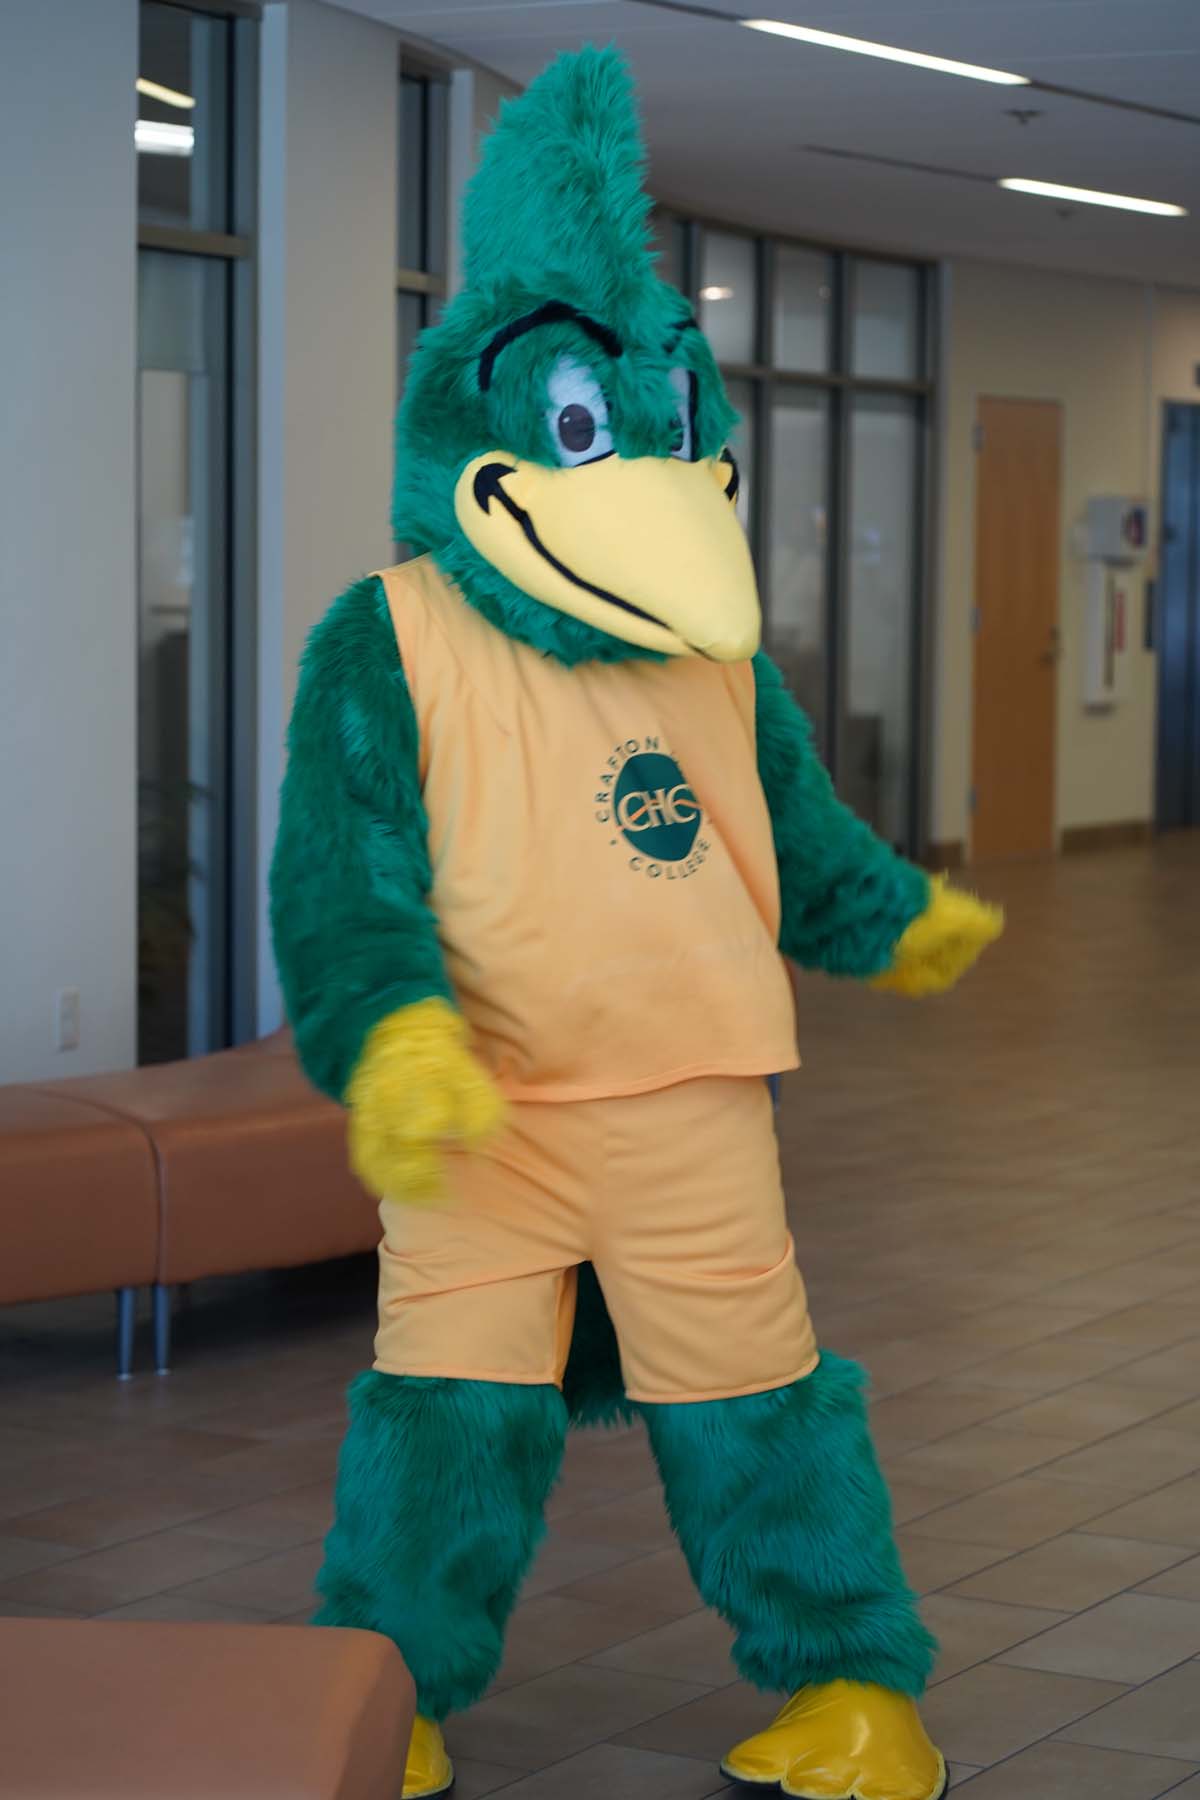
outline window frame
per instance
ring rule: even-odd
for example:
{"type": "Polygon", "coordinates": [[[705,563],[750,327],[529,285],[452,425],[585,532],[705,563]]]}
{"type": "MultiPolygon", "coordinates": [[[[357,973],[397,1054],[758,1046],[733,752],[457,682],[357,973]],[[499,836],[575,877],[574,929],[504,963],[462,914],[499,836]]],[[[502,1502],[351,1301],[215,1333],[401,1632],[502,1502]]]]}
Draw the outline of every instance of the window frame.
{"type": "Polygon", "coordinates": [[[698,313],[704,231],[749,239],[756,247],[756,356],[750,363],[721,363],[722,376],[748,383],[754,396],[753,442],[756,477],[750,499],[748,533],[760,577],[766,634],[771,634],[772,603],[769,547],[774,506],[771,473],[771,418],[777,395],[788,388],[826,389],[830,397],[830,437],[827,467],[828,517],[824,631],[826,740],[821,748],[835,781],[845,761],[844,736],[849,627],[850,419],[855,398],[872,394],[909,397],[914,407],[917,447],[913,501],[913,565],[909,600],[908,763],[905,786],[905,828],[900,848],[920,858],[928,849],[930,831],[931,661],[934,632],[935,533],[938,493],[939,348],[940,338],[938,265],[929,259],[803,235],[762,232],[738,223],[661,204],[655,210],[662,226],[683,225],[684,291],[698,313]],[[855,269],[861,261],[893,263],[917,272],[917,374],[912,379],[856,376],[851,367],[855,269]],[[778,246],[808,250],[829,258],[833,288],[828,367],[811,371],[779,367],[773,357],[778,246]]]}
{"type": "Polygon", "coordinates": [[[220,646],[211,711],[222,724],[215,760],[220,790],[221,822],[214,862],[221,907],[215,930],[218,968],[212,975],[213,1049],[252,1039],[257,1033],[258,903],[257,833],[258,705],[257,472],[257,283],[255,249],[258,173],[257,139],[261,5],[257,0],[153,0],[155,4],[188,14],[228,21],[227,67],[225,231],[137,222],[136,250],[210,259],[224,266],[228,355],[219,461],[223,476],[219,590],[225,600],[212,624],[220,646]]]}
{"type": "MultiPolygon", "coordinates": [[[[427,91],[434,83],[447,89],[447,128],[440,148],[434,144],[429,105],[424,102],[421,136],[423,203],[426,212],[431,210],[430,192],[434,159],[439,153],[442,166],[440,184],[446,212],[442,227],[448,225],[449,95],[452,67],[438,63],[402,42],[399,50],[397,107],[404,81],[419,83],[427,91]]],[[[429,298],[445,299],[448,294],[447,272],[428,269],[429,251],[425,242],[420,267],[411,267],[400,263],[398,243],[395,282],[397,294],[412,294],[422,297],[422,328],[429,323],[429,298]]],[[[397,370],[397,387],[401,385],[402,372],[397,370]]]]}

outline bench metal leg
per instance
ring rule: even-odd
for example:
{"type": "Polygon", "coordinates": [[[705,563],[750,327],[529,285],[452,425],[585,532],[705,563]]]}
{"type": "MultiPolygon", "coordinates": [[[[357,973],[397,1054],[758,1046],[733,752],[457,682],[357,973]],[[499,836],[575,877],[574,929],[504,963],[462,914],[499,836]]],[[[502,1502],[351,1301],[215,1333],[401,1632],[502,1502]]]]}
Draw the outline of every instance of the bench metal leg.
{"type": "Polygon", "coordinates": [[[132,1379],[132,1371],[137,1299],[137,1288],[132,1286],[126,1286],[116,1290],[117,1308],[117,1379],[125,1381],[132,1379]]]}
{"type": "Polygon", "coordinates": [[[155,1361],[156,1373],[162,1376],[169,1373],[170,1355],[172,1291],[168,1284],[155,1283],[153,1290],[153,1304],[155,1361]]]}

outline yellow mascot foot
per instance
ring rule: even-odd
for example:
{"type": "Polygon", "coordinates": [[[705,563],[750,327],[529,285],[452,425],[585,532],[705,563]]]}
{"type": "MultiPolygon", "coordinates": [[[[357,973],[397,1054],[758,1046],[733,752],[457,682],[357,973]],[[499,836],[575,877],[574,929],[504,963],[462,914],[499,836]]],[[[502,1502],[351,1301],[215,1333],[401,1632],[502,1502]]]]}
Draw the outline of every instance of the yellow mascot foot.
{"type": "Polygon", "coordinates": [[[766,1730],[736,1747],[722,1765],[722,1772],[731,1779],[753,1785],[776,1788],[797,1800],[939,1800],[948,1787],[946,1763],[927,1736],[911,1698],[876,1685],[839,1680],[800,1689],[766,1730]]]}
{"type": "Polygon", "coordinates": [[[431,1720],[417,1716],[409,1750],[403,1789],[403,1800],[427,1800],[449,1793],[454,1784],[454,1771],[446,1750],[440,1727],[431,1720]]]}

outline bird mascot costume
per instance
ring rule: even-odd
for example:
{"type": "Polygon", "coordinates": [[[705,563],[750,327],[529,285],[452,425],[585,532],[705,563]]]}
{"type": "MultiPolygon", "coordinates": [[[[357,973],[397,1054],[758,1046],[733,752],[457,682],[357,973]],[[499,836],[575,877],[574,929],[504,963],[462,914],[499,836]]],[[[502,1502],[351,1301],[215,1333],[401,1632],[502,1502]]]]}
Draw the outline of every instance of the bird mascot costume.
{"type": "Polygon", "coordinates": [[[399,417],[394,534],[420,554],[349,586],[311,636],[295,704],[273,877],[274,941],[299,1053],[313,1082],[347,1105],[352,1165],[381,1202],[379,1318],[374,1367],[355,1381],[321,1588],[321,1624],[370,1628],[395,1640],[416,1679],[420,1710],[402,1792],[435,1796],[453,1783],[440,1723],[481,1696],[499,1666],[507,1621],[538,1543],[569,1425],[640,1416],[648,1430],[673,1523],[701,1597],[734,1627],[736,1667],[750,1683],[791,1696],[773,1724],[728,1754],[727,1776],[814,1800],[937,1800],[947,1772],[915,1709],[936,1651],[901,1572],[857,1367],[817,1347],[787,1226],[767,1075],[797,1066],[793,994],[785,961],[915,995],[949,987],[1000,928],[997,915],[899,858],[837,801],[804,719],[763,650],[753,565],[736,513],[731,410],[711,351],[682,295],[655,275],[641,141],[628,71],[614,51],[562,57],[501,113],[464,202],[465,285],[418,344],[399,417]]]}

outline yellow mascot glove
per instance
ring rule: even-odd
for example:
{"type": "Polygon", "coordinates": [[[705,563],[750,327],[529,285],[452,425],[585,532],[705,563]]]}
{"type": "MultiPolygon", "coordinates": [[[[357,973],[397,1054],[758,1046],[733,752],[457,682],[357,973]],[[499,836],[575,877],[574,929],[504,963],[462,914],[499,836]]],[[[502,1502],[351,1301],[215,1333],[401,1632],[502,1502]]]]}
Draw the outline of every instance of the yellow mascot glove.
{"type": "Polygon", "coordinates": [[[417,1204],[434,1202],[443,1190],[442,1146],[474,1148],[497,1130],[504,1118],[505,1104],[487,1072],[470,1051],[465,1021],[445,999],[432,997],[399,1009],[376,1024],[368,1035],[344,1096],[350,1111],[348,1135],[350,1165],[367,1190],[377,1196],[417,1204]]]}
{"type": "Polygon", "coordinates": [[[873,987],[915,998],[947,991],[972,966],[984,949],[1001,935],[1004,925],[1004,912],[946,884],[942,876],[931,879],[929,903],[924,911],[910,924],[898,942],[891,968],[870,983],[873,987]]]}

